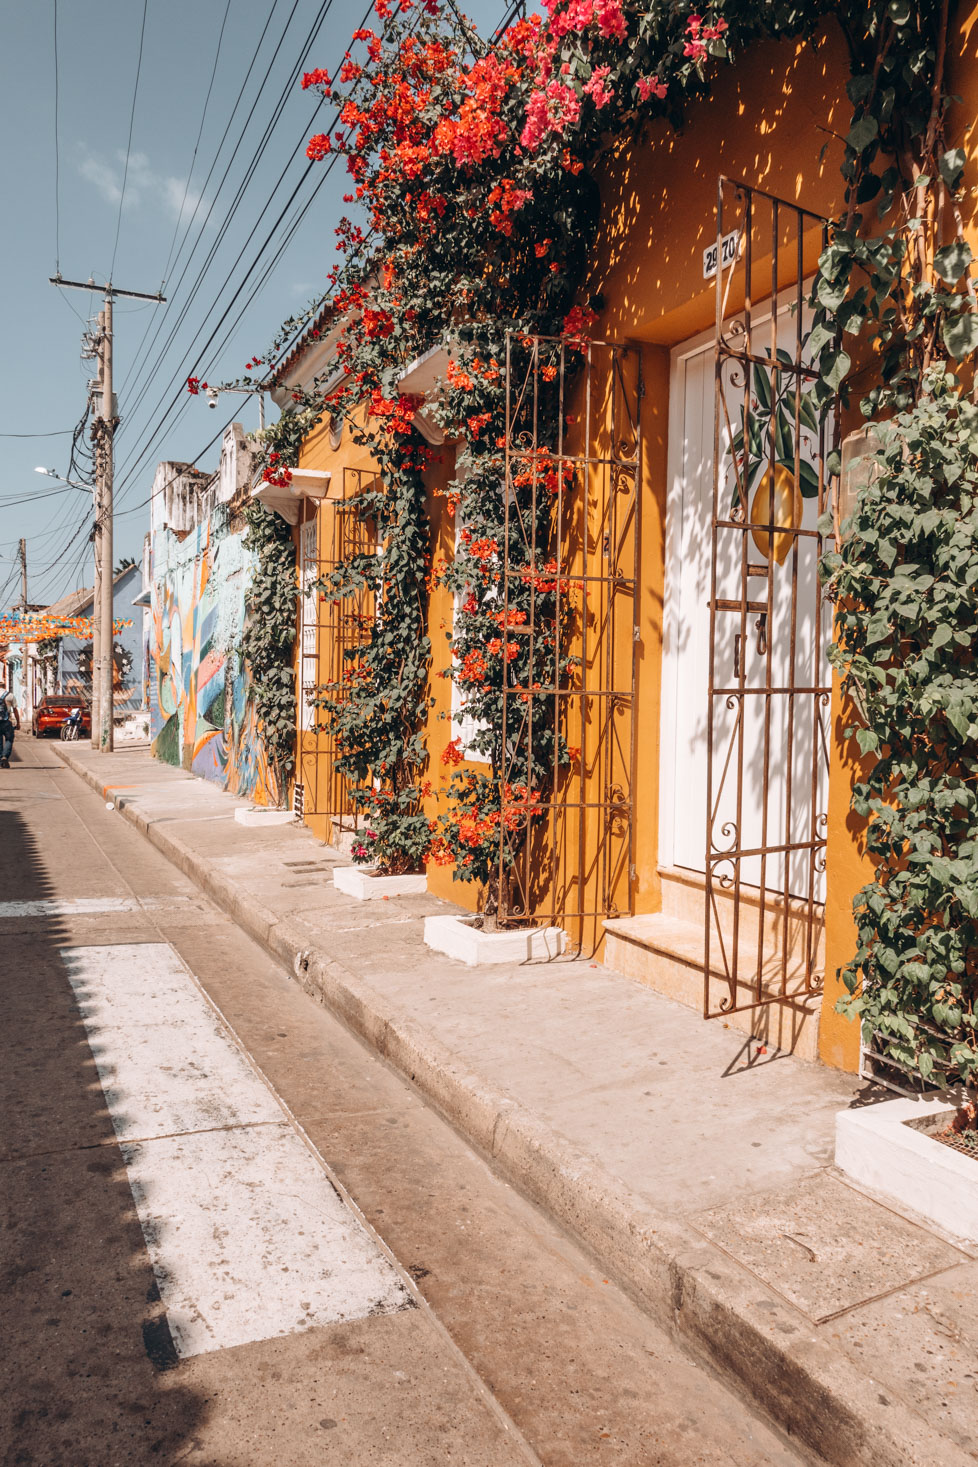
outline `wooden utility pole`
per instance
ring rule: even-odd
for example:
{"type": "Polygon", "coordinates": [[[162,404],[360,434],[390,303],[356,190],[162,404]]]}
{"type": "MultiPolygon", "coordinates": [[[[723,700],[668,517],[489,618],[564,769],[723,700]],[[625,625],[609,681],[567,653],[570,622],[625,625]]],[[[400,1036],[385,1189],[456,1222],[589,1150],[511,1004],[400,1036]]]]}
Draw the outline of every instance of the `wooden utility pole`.
{"type": "MultiPolygon", "coordinates": [[[[101,730],[101,633],[102,537],[100,528],[103,520],[102,485],[104,446],[102,431],[102,416],[98,417],[93,433],[95,440],[95,484],[93,500],[94,527],[93,532],[94,577],[91,615],[92,625],[92,638],[90,702],[90,740],[93,748],[100,748],[101,730]]],[[[104,379],[104,354],[105,312],[101,310],[97,319],[98,333],[96,351],[98,366],[98,386],[102,387],[104,379]]]]}
{"type": "MultiPolygon", "coordinates": [[[[32,715],[32,701],[29,674],[29,643],[26,639],[23,643],[22,663],[23,697],[25,722],[30,722],[32,715]]],[[[19,556],[21,565],[22,587],[22,595],[21,599],[22,615],[26,621],[28,609],[27,557],[26,538],[19,538],[19,556]]]]}
{"type": "Polygon", "coordinates": [[[93,634],[92,745],[103,752],[112,752],[114,739],[113,532],[113,446],[114,432],[119,420],[113,393],[113,301],[116,296],[165,303],[162,293],[150,294],[120,289],[108,282],[104,287],[96,286],[93,280],[84,283],[64,280],[59,273],[49,279],[57,286],[91,291],[104,290],[104,309],[99,318],[99,344],[101,412],[95,423],[96,448],[95,554],[95,584],[93,592],[93,634]]]}
{"type": "Polygon", "coordinates": [[[113,442],[116,420],[113,386],[113,296],[111,288],[106,288],[101,358],[102,373],[101,454],[100,490],[96,534],[101,546],[101,576],[98,605],[93,604],[100,635],[100,659],[97,672],[99,725],[97,747],[104,752],[112,752],[114,744],[114,652],[113,607],[114,578],[113,571],[113,442]]]}

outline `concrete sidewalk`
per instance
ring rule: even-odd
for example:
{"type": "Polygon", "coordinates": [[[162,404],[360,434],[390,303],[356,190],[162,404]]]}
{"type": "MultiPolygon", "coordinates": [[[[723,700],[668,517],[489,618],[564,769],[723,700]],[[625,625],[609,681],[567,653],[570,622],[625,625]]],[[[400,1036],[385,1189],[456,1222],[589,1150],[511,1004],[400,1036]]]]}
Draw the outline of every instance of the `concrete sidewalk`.
{"type": "Polygon", "coordinates": [[[330,877],[338,856],[301,825],[247,828],[232,818],[240,801],[135,749],[103,756],[82,745],[56,751],[324,1002],[413,1082],[507,1179],[564,1225],[620,1283],[826,1461],[839,1464],[958,1464],[977,1459],[978,1265],[975,1254],[852,1189],[831,1169],[835,1112],[861,1100],[857,1081],[783,1055],[750,1053],[741,1036],[586,960],[476,971],[435,955],[421,942],[424,915],[453,909],[428,895],[359,903],[336,892],[330,877]]]}

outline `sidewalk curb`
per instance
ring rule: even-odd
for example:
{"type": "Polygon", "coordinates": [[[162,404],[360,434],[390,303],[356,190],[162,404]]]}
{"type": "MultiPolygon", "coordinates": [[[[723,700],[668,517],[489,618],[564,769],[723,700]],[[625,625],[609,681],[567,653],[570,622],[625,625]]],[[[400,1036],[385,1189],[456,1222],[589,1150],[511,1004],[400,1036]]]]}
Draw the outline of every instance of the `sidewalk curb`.
{"type": "Polygon", "coordinates": [[[61,746],[54,750],[67,767],[113,804],[166,857],[295,975],[297,981],[411,1082],[467,1140],[491,1158],[506,1180],[563,1226],[661,1324],[677,1332],[698,1355],[731,1379],[787,1432],[836,1467],[973,1467],[976,1459],[945,1434],[940,1435],[903,1401],[890,1399],[878,1382],[860,1373],[856,1361],[816,1333],[810,1321],[691,1227],[657,1215],[646,1202],[524,1107],[462,1065],[452,1052],[398,1012],[352,971],[312,949],[312,935],[298,919],[281,919],[205,864],[179,838],[139,812],[128,793],[116,793],[61,746]]]}

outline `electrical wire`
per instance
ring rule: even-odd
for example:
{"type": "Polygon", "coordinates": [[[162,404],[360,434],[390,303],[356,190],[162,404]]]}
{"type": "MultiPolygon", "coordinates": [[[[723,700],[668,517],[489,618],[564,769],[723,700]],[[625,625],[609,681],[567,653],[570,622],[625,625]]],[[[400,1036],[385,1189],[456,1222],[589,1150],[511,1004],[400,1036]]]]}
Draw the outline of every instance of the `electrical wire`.
{"type": "MultiPolygon", "coordinates": [[[[249,278],[260,265],[262,256],[269,245],[275,233],[305,182],[313,166],[310,162],[307,166],[261,246],[257,256],[249,267],[207,341],[197,354],[199,360],[210,346],[238,297],[247,287],[249,278]]],[[[158,438],[169,420],[177,403],[184,398],[183,385],[186,375],[186,365],[190,355],[189,350],[172,376],[153,410],[153,416],[162,408],[166,396],[173,384],[180,380],[180,389],[164,412],[149,441],[139,455],[140,460],[148,455],[153,441],[158,438]]],[[[271,131],[284,105],[284,99],[303,63],[301,59],[293,69],[292,78],[276,108],[274,116],[266,128],[259,152],[263,152],[271,135],[271,131]]],[[[201,275],[194,287],[163,349],[161,356],[166,352],[185,316],[193,299],[201,285],[203,276],[201,275]]],[[[259,222],[271,206],[273,198],[293,161],[291,156],[273,188],[272,194],[259,217],[259,222]]],[[[237,267],[247,250],[247,243],[239,252],[218,293],[218,299],[230,281],[237,267]]],[[[326,178],[339,155],[335,153],[323,171],[315,189],[308,203],[310,204],[325,182],[326,178]]],[[[334,0],[326,0],[310,33],[310,37],[318,31],[334,0]]],[[[145,395],[145,386],[129,413],[130,422],[134,416],[145,395]]],[[[365,23],[373,6],[369,4],[362,18],[361,25],[365,23]]],[[[122,466],[123,470],[132,462],[132,453],[122,466]]],[[[340,113],[337,108],[330,126],[334,125],[340,113]]],[[[256,288],[246,304],[249,304],[257,292],[256,288]]],[[[209,259],[202,268],[206,269],[209,259]]],[[[304,217],[305,209],[299,217],[304,217]]],[[[280,248],[279,257],[283,251],[280,248]]]]}
{"type": "MultiPolygon", "coordinates": [[[[206,342],[198,354],[199,360],[210,346],[226,320],[238,298],[246,288],[250,278],[259,266],[266,251],[280,225],[291,207],[309,172],[308,166],[266,236],[255,258],[249,266],[232,297],[223,310],[222,314],[206,342]]],[[[294,229],[304,217],[326,179],[331,168],[339,155],[334,155],[324,170],[312,194],[291,221],[284,237],[281,241],[263,279],[258,281],[233,322],[225,338],[234,331],[257,294],[266,284],[272,268],[281,258],[294,236],[294,229]]],[[[177,402],[181,400],[186,404],[187,400],[181,383],[180,391],[168,407],[140,453],[137,449],[136,461],[132,462],[132,454],[126,462],[133,465],[119,483],[119,494],[122,495],[125,489],[134,477],[143,460],[148,456],[153,444],[165,427],[177,402]]],[[[270,124],[266,125],[265,134],[259,147],[259,153],[263,152],[279,115],[281,111],[281,104],[276,109],[270,124]]],[[[200,456],[219,439],[234,420],[233,415],[201,452],[200,456]]],[[[313,29],[317,30],[332,4],[332,0],[327,0],[313,29]]],[[[152,494],[147,498],[119,514],[129,514],[141,508],[153,498],[152,494]]],[[[179,372],[173,374],[154,412],[161,406],[169,388],[177,379],[179,372]]],[[[244,254],[242,249],[226,279],[226,285],[244,254]]],[[[285,175],[284,169],[272,193],[272,199],[285,175]]],[[[271,197],[262,212],[262,216],[266,213],[271,201],[271,197]]],[[[364,24],[369,14],[370,6],[364,14],[364,24]]],[[[298,67],[293,70],[297,76],[298,67]]]]}
{"type": "MultiPolygon", "coordinates": [[[[174,341],[178,332],[203,284],[206,272],[212,263],[243,196],[240,192],[227,218],[222,225],[218,237],[213,243],[194,284],[158,356],[152,373],[143,386],[130,413],[130,422],[134,416],[152,384],[154,376],[174,341]]],[[[229,284],[236,268],[247,251],[249,242],[273,203],[274,197],[294,161],[294,150],[290,150],[287,160],[254,226],[246,236],[246,240],[215,296],[215,305],[229,284]]],[[[267,125],[257,152],[248,170],[250,176],[268,145],[277,122],[299,70],[301,62],[293,70],[292,75],[281,95],[272,117],[267,125]]],[[[170,387],[181,375],[186,376],[186,372],[182,370],[190,357],[191,347],[184,355],[181,364],[171,378],[152,411],[153,416],[160,409],[170,387]]],[[[318,30],[334,0],[326,0],[312,31],[318,30]]],[[[200,330],[204,330],[207,319],[215,306],[211,306],[205,314],[200,330]]],[[[294,190],[286,206],[287,210],[298,191],[294,190]]],[[[238,290],[247,284],[248,271],[238,290]]],[[[311,44],[311,32],[306,44],[311,44]]],[[[297,188],[304,182],[304,174],[297,188]]],[[[312,164],[305,169],[307,175],[312,164]]],[[[308,131],[308,123],[303,134],[308,131]]]]}
{"type": "MultiPolygon", "coordinates": [[[[302,56],[314,42],[332,5],[333,0],[325,0],[307,35],[300,54],[300,59],[293,67],[289,78],[280,95],[279,100],[268,123],[256,153],[248,170],[251,175],[269,143],[275,126],[282,112],[303,64],[302,56]]],[[[222,241],[224,233],[244,195],[239,194],[228,217],[222,225],[219,237],[215,240],[198,276],[190,295],[185,302],[178,318],[170,332],[169,336],[157,358],[157,364],[161,363],[162,359],[174,341],[177,332],[186,316],[191,304],[203,282],[204,274],[211,263],[218,247],[222,241]]],[[[271,195],[262,210],[255,227],[259,225],[272,204],[275,194],[294,160],[293,152],[290,152],[287,162],[273,188],[271,195]]],[[[242,249],[217,293],[218,299],[229,283],[234,270],[240,261],[247,246],[242,249]]],[[[153,410],[154,415],[161,408],[166,394],[170,386],[183,374],[179,368],[177,372],[172,376],[168,384],[153,410]]],[[[129,421],[133,420],[150,384],[148,381],[139,393],[136,404],[129,410],[129,421]]],[[[178,290],[194,252],[192,251],[175,289],[178,290]]],[[[251,268],[239,286],[238,294],[247,284],[248,274],[257,266],[257,262],[251,268]]],[[[365,23],[372,7],[368,6],[361,21],[361,25],[365,23]]],[[[294,198],[296,191],[294,191],[286,205],[286,210],[294,198]]],[[[186,363],[190,355],[189,350],[184,356],[182,365],[186,363]]],[[[172,403],[164,416],[168,417],[173,407],[172,403]]],[[[309,122],[304,129],[304,135],[308,132],[309,122]]],[[[281,46],[281,39],[276,50],[276,55],[281,46]]],[[[224,180],[217,191],[219,195],[224,180]]],[[[243,135],[243,131],[239,138],[239,145],[243,135]]],[[[205,314],[205,322],[210,312],[205,314]]],[[[153,436],[158,436],[160,429],[153,436]]],[[[317,109],[321,104],[321,100],[317,105],[317,109]]],[[[228,170],[224,172],[226,179],[228,170]]],[[[216,329],[220,329],[220,321],[216,329]]],[[[263,248],[267,246],[267,239],[263,248]]],[[[266,78],[269,73],[270,69],[266,73],[266,78]]],[[[249,233],[254,234],[254,229],[249,233]]]]}
{"type": "Polygon", "coordinates": [[[65,430],[55,430],[36,433],[12,433],[0,432],[0,438],[16,438],[31,439],[44,438],[56,436],[67,436],[73,433],[75,429],[67,429],[65,430]]]}
{"type": "Polygon", "coordinates": [[[187,467],[193,467],[199,459],[222,438],[224,434],[234,421],[234,413],[194,457],[189,463],[182,465],[181,472],[168,479],[164,484],[152,490],[145,499],[118,514],[117,519],[143,508],[180,478],[187,467]]]}
{"type": "Polygon", "coordinates": [[[121,228],[122,216],[127,184],[136,107],[141,69],[148,5],[148,0],[143,0],[143,8],[139,39],[136,73],[134,85],[130,115],[127,145],[119,207],[112,257],[108,278],[110,282],[113,276],[121,228]]]}
{"type": "Polygon", "coordinates": [[[498,41],[520,13],[525,17],[526,11],[526,0],[515,0],[515,4],[510,5],[491,36],[490,45],[498,41]]]}
{"type": "Polygon", "coordinates": [[[182,198],[162,275],[160,290],[161,295],[167,277],[194,170],[220,56],[223,39],[232,0],[227,0],[218,36],[214,59],[205,96],[190,166],[182,198]]]}
{"type": "MultiPolygon", "coordinates": [[[[279,0],[273,0],[266,22],[224,130],[212,163],[201,189],[201,194],[178,251],[174,268],[179,261],[201,204],[206,196],[208,186],[234,119],[245,94],[248,83],[279,0]]],[[[176,284],[169,292],[171,302],[178,293],[212,215],[251,121],[249,113],[234,145],[224,171],[176,284]]],[[[267,82],[296,10],[298,0],[295,1],[281,36],[266,70],[264,81],[267,82]]],[[[130,375],[134,390],[147,364],[147,357],[140,364],[137,353],[130,375]]],[[[152,351],[168,313],[164,311],[155,316],[156,328],[148,349],[152,351]]],[[[151,371],[150,376],[173,340],[172,331],[151,371]]],[[[213,244],[199,275],[207,269],[214,252],[213,244]]],[[[216,244],[224,237],[230,218],[223,222],[216,244]]],[[[253,156],[246,174],[253,172],[255,161],[253,156]]],[[[124,390],[129,390],[130,382],[128,377],[124,384],[124,390]]],[[[238,190],[239,201],[243,190],[238,190]]]]}

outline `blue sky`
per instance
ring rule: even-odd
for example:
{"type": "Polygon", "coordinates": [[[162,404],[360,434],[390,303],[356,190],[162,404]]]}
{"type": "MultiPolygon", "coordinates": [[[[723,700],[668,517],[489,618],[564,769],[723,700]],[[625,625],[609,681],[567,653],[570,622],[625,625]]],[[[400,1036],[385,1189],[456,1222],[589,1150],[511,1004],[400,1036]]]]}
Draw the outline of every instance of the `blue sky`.
{"type": "MultiPolygon", "coordinates": [[[[19,598],[17,539],[27,537],[30,600],[45,603],[91,580],[91,497],[34,473],[37,464],[67,474],[72,430],[82,414],[94,363],[80,359],[81,337],[101,298],[48,284],[58,265],[65,279],[112,278],[120,287],[152,292],[164,285],[165,307],[119,300],[115,309],[115,377],[122,423],[116,439],[116,557],[140,554],[153,473],[159,459],[199,459],[202,468],[217,465],[217,446],[202,452],[234,407],[213,411],[181,390],[191,370],[211,381],[238,376],[247,358],[261,351],[281,321],[319,294],[333,258],[333,229],[341,213],[346,174],[336,166],[300,221],[295,219],[321,177],[314,169],[302,184],[306,136],[322,128],[315,97],[287,84],[293,67],[335,69],[368,0],[248,0],[148,0],[137,96],[133,110],[143,0],[57,0],[58,73],[55,87],[54,0],[35,0],[5,7],[0,66],[5,147],[0,156],[0,188],[7,207],[3,239],[3,312],[8,346],[0,395],[0,607],[19,598]],[[300,189],[262,255],[260,248],[297,183],[300,189]],[[55,152],[56,98],[59,146],[55,152]]],[[[491,33],[507,8],[503,0],[469,0],[464,8],[483,34],[491,33]]],[[[237,413],[247,428],[256,426],[256,405],[250,400],[237,413]]]]}

